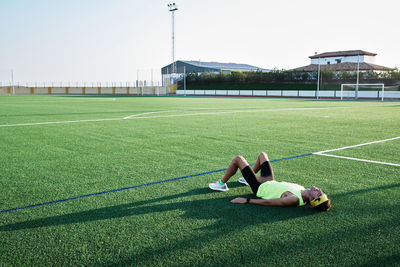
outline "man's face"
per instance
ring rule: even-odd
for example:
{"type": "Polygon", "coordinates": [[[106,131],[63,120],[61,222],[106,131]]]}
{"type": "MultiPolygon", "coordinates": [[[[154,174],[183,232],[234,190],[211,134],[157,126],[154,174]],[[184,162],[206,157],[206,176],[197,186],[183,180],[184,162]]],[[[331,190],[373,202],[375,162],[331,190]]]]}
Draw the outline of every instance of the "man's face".
{"type": "Polygon", "coordinates": [[[311,194],[310,192],[311,199],[314,199],[319,197],[323,194],[322,190],[314,186],[313,185],[310,189],[311,194]]]}

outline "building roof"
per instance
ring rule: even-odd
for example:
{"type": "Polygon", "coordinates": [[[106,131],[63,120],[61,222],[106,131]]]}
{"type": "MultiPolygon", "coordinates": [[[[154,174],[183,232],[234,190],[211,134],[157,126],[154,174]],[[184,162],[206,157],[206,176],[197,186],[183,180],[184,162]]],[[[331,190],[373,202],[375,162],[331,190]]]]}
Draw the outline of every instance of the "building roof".
{"type": "MultiPolygon", "coordinates": [[[[357,63],[347,62],[343,63],[322,65],[320,65],[320,70],[342,71],[356,71],[357,69],[357,63]]],[[[360,61],[359,66],[359,70],[362,71],[391,71],[395,69],[387,67],[386,67],[374,64],[362,62],[362,64],[360,61]]],[[[309,72],[318,71],[318,64],[311,64],[309,65],[293,69],[291,70],[296,71],[302,71],[309,72]]]]}
{"type": "Polygon", "coordinates": [[[327,52],[324,53],[313,55],[308,57],[312,59],[320,58],[331,57],[350,56],[364,55],[371,56],[375,56],[378,54],[360,50],[347,50],[349,51],[345,51],[327,52]]]}
{"type": "Polygon", "coordinates": [[[248,71],[267,71],[269,70],[258,67],[246,64],[229,63],[211,62],[194,61],[190,61],[180,60],[181,62],[195,66],[205,68],[220,70],[226,70],[233,71],[237,70],[248,71]]]}

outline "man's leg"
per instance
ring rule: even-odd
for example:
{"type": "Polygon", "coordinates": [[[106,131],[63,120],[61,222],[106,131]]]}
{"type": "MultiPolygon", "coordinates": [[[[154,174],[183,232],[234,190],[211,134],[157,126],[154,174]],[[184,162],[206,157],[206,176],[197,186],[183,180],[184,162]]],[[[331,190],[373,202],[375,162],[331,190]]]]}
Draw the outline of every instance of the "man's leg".
{"type": "Polygon", "coordinates": [[[257,180],[254,171],[253,171],[244,157],[240,156],[236,156],[231,162],[228,167],[222,179],[214,183],[209,184],[209,187],[214,190],[223,191],[227,191],[229,190],[226,184],[231,177],[236,174],[237,170],[240,169],[242,173],[242,174],[250,186],[254,193],[255,195],[257,192],[258,188],[260,184],[257,180]]]}
{"type": "Polygon", "coordinates": [[[245,158],[241,156],[236,156],[232,161],[228,167],[226,172],[225,173],[225,174],[221,180],[224,184],[225,183],[234,175],[235,175],[238,169],[242,170],[244,168],[249,165],[245,158]]]}
{"type": "Polygon", "coordinates": [[[224,184],[225,183],[236,173],[238,169],[240,169],[243,176],[246,181],[250,186],[254,194],[257,194],[258,187],[259,187],[261,183],[257,180],[255,172],[253,170],[245,159],[241,156],[238,156],[233,159],[226,172],[224,176],[221,180],[224,184]]]}
{"type": "Polygon", "coordinates": [[[258,156],[257,160],[256,161],[256,162],[253,167],[253,171],[257,174],[260,169],[261,163],[265,162],[263,161],[268,161],[268,157],[266,153],[265,152],[261,152],[258,156]]]}
{"type": "Polygon", "coordinates": [[[260,169],[261,171],[261,176],[256,177],[258,182],[263,183],[267,181],[271,181],[274,180],[274,175],[271,164],[270,165],[269,159],[266,153],[265,152],[261,152],[258,157],[256,162],[253,168],[254,173],[257,173],[260,169]]]}

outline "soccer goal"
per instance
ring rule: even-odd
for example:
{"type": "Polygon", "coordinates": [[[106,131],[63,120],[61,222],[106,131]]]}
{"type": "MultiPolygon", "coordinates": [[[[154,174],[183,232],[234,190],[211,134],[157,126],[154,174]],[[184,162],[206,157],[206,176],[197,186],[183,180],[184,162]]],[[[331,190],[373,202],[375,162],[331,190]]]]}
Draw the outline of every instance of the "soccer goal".
{"type": "Polygon", "coordinates": [[[341,84],[341,100],[357,100],[361,98],[364,99],[380,99],[383,101],[385,97],[385,85],[382,83],[377,83],[375,84],[341,84]]]}

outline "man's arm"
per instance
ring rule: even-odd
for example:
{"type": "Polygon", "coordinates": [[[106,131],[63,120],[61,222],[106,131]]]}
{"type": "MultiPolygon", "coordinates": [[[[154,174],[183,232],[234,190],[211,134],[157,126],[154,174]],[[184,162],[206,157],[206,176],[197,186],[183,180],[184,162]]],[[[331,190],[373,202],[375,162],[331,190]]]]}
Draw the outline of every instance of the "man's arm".
{"type": "MultiPolygon", "coordinates": [[[[299,204],[299,200],[297,196],[292,195],[287,197],[274,199],[269,200],[263,199],[250,199],[249,204],[255,204],[269,206],[296,206],[299,204]]],[[[247,199],[239,197],[234,199],[230,202],[235,203],[243,203],[241,204],[247,203],[247,199]]]]}

